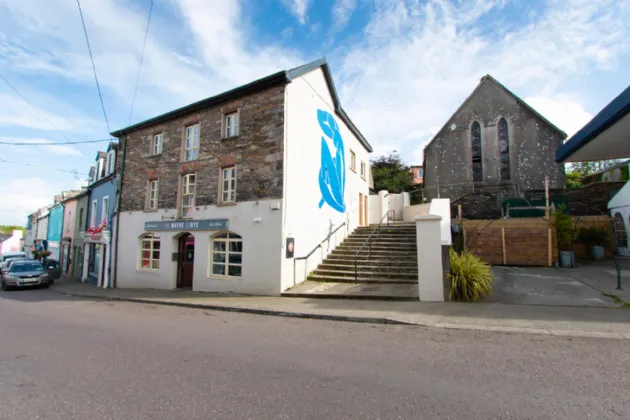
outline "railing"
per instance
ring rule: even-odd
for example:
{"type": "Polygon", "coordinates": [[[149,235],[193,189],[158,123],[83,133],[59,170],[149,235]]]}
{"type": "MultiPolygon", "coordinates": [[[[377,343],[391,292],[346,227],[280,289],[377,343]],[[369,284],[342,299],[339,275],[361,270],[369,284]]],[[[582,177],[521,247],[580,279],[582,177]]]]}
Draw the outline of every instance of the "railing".
{"type": "MultiPolygon", "coordinates": [[[[346,221],[330,232],[329,233],[325,239],[323,240],[309,252],[306,256],[294,258],[293,282],[293,283],[295,287],[296,281],[295,283],[296,269],[296,261],[301,260],[307,260],[310,256],[326,242],[329,241],[332,236],[341,228],[346,225],[346,221]]],[[[305,267],[306,269],[307,262],[305,261],[305,267]]]]}
{"type": "Polygon", "coordinates": [[[359,281],[358,280],[358,257],[360,253],[366,245],[368,245],[369,251],[369,258],[371,258],[371,243],[372,237],[376,232],[379,239],[380,237],[380,228],[384,220],[387,219],[387,226],[389,226],[390,218],[390,213],[395,216],[394,210],[388,210],[386,214],[382,218],[377,226],[372,231],[366,240],[357,251],[355,254],[354,262],[355,264],[355,282],[359,281]]]}

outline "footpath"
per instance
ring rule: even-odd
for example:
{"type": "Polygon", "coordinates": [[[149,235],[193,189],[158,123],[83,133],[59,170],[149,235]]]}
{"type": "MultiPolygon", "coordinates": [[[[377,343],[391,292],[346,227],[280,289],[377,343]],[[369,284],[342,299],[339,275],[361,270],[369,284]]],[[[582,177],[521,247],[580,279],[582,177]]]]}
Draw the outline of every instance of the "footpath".
{"type": "Polygon", "coordinates": [[[62,294],[86,298],[114,300],[266,315],[385,324],[402,324],[440,328],[541,334],[563,336],[630,339],[630,309],[626,308],[526,305],[489,302],[479,303],[432,303],[413,301],[388,301],[296,298],[265,296],[250,296],[206,293],[178,290],[116,289],[102,289],[90,284],[66,280],[61,280],[51,289],[62,294]]]}

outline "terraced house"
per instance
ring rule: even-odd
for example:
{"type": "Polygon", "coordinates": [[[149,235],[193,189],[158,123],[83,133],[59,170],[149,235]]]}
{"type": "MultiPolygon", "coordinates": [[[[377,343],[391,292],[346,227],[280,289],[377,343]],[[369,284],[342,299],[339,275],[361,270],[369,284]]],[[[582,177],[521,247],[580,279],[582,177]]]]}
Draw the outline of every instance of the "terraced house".
{"type": "MultiPolygon", "coordinates": [[[[305,256],[333,231],[348,233],[368,222],[369,166],[368,154],[372,148],[341,107],[326,59],[322,59],[307,65],[276,73],[248,84],[111,133],[120,139],[119,160],[122,170],[116,279],[117,287],[186,288],[201,291],[277,294],[304,280],[307,274],[303,268],[295,269],[295,258],[305,256]]],[[[321,254],[314,253],[311,264],[321,263],[321,254]]]]}

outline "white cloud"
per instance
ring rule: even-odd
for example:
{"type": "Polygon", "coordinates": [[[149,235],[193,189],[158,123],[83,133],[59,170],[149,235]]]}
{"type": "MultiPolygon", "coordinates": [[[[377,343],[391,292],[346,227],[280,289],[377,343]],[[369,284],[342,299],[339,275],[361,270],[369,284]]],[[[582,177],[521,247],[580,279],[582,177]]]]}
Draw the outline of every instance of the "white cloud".
{"type": "MultiPolygon", "coordinates": [[[[575,97],[580,96],[581,83],[601,61],[627,53],[630,46],[625,40],[630,34],[622,9],[628,7],[630,0],[602,0],[596,4],[586,0],[549,0],[543,15],[538,15],[522,26],[514,27],[496,17],[509,0],[479,0],[475,2],[449,2],[437,0],[422,2],[377,1],[376,11],[358,44],[337,51],[333,69],[344,107],[379,154],[396,144],[406,162],[417,161],[421,156],[421,150],[434,132],[433,127],[441,127],[476,86],[482,76],[489,73],[522,97],[540,98],[557,102],[560,92],[575,97]],[[482,23],[491,13],[493,27],[506,28],[502,33],[486,29],[482,23]]],[[[546,116],[553,122],[569,131],[585,119],[585,111],[563,101],[540,111],[554,113],[546,116]],[[567,115],[572,112],[578,112],[574,122],[570,121],[567,115]]]]}
{"type": "Polygon", "coordinates": [[[52,203],[54,192],[59,190],[53,185],[44,179],[37,177],[26,178],[16,179],[3,182],[2,195],[2,200],[0,200],[0,220],[4,224],[12,224],[25,225],[27,216],[39,208],[52,203]]]}
{"type": "Polygon", "coordinates": [[[338,31],[342,29],[346,26],[350,19],[357,5],[357,0],[336,0],[332,10],[333,27],[333,31],[338,31]]]}
{"type": "Polygon", "coordinates": [[[566,132],[569,138],[578,131],[594,117],[588,112],[578,103],[566,97],[559,96],[554,98],[538,97],[533,97],[525,98],[525,101],[537,111],[551,121],[561,129],[566,132]]]}
{"type": "Polygon", "coordinates": [[[283,0],[283,2],[288,9],[298,20],[301,24],[305,24],[307,21],[307,11],[310,5],[311,0],[283,0]]]}

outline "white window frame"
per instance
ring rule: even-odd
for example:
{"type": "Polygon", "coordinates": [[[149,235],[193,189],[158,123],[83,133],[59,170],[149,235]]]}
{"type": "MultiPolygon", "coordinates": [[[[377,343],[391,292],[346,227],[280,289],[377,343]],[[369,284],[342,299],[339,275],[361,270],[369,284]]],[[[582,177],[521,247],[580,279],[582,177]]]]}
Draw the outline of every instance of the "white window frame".
{"type": "Polygon", "coordinates": [[[108,153],[107,164],[107,172],[106,170],[107,175],[114,173],[115,169],[115,151],[111,151],[108,153]]]}
{"type": "Polygon", "coordinates": [[[147,209],[152,210],[158,210],[158,203],[159,183],[159,179],[153,179],[148,181],[147,196],[147,209]]]}
{"type": "Polygon", "coordinates": [[[161,240],[153,234],[147,234],[140,237],[139,248],[138,269],[145,271],[156,271],[160,269],[161,246],[161,240]],[[149,255],[147,259],[143,255],[143,251],[148,251],[149,255]],[[145,260],[149,263],[146,267],[142,264],[145,260]],[[155,252],[157,252],[157,258],[153,257],[155,252]]]}
{"type": "Polygon", "coordinates": [[[366,171],[367,166],[365,161],[361,161],[360,165],[360,174],[363,179],[367,178],[366,177],[367,169],[366,171]]]}
{"type": "Polygon", "coordinates": [[[182,176],[181,189],[180,212],[182,218],[192,218],[192,210],[195,205],[196,181],[196,173],[190,173],[182,176]],[[189,202],[185,204],[186,198],[189,198],[189,202]],[[193,181],[191,182],[191,177],[193,177],[193,181]]]}
{"type": "Polygon", "coordinates": [[[163,149],[163,133],[158,133],[160,134],[155,134],[152,136],[151,147],[151,155],[158,155],[162,153],[163,149]]]}
{"type": "Polygon", "coordinates": [[[210,252],[208,276],[210,277],[233,278],[242,278],[243,272],[243,238],[239,235],[232,232],[221,232],[210,238],[210,252]],[[230,266],[235,267],[241,267],[240,275],[230,275],[229,270],[230,266]],[[240,263],[230,263],[230,255],[240,255],[240,263]],[[240,251],[232,250],[231,243],[241,243],[240,251]],[[214,272],[215,265],[217,268],[222,267],[224,274],[218,274],[214,272]],[[218,244],[225,244],[222,246],[218,244]]]}
{"type": "Polygon", "coordinates": [[[223,167],[221,169],[221,203],[236,203],[236,165],[231,166],[223,167]]]}
{"type": "Polygon", "coordinates": [[[107,220],[109,203],[109,196],[104,196],[102,199],[101,219],[99,223],[99,226],[102,222],[107,220]]]}
{"type": "Polygon", "coordinates": [[[229,113],[224,116],[224,138],[228,138],[238,136],[240,131],[240,116],[238,111],[229,113]]]}
{"type": "Polygon", "coordinates": [[[90,228],[92,228],[96,227],[96,217],[98,209],[98,202],[97,200],[93,200],[92,203],[91,215],[90,220],[90,224],[91,222],[90,228]]]}
{"type": "Polygon", "coordinates": [[[184,146],[184,161],[194,161],[198,159],[199,155],[200,129],[200,124],[196,124],[186,127],[185,131],[184,146]],[[195,128],[196,130],[196,138],[195,135],[195,128]]]}
{"type": "Polygon", "coordinates": [[[350,148],[350,169],[356,172],[356,153],[352,150],[350,148]]]}
{"type": "Polygon", "coordinates": [[[97,180],[98,180],[102,179],[105,175],[106,168],[105,165],[105,159],[103,158],[99,158],[98,163],[98,169],[97,180]]]}

